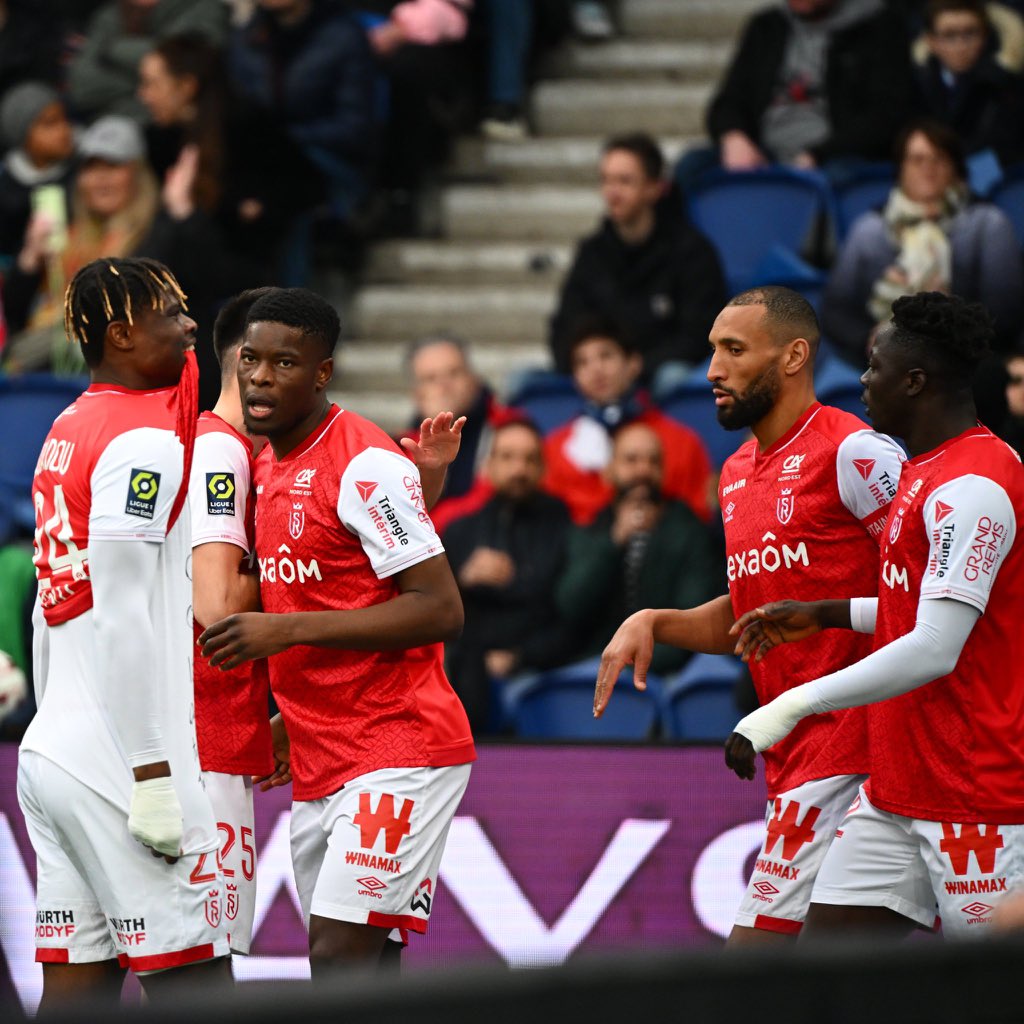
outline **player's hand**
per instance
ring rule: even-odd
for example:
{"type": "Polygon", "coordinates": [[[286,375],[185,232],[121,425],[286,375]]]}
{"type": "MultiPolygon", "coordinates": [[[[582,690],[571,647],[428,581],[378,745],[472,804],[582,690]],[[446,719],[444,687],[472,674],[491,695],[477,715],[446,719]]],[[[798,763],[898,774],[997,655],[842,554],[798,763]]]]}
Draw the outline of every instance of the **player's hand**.
{"type": "Polygon", "coordinates": [[[262,776],[252,776],[253,785],[259,785],[260,791],[265,792],[273,788],[289,784],[292,780],[290,764],[290,741],[285,728],[282,716],[278,712],[270,721],[274,769],[270,774],[262,776]]]}
{"type": "Polygon", "coordinates": [[[208,627],[200,636],[197,642],[200,646],[202,655],[211,665],[225,670],[234,668],[246,662],[274,655],[288,648],[290,643],[285,634],[283,620],[286,616],[255,612],[234,614],[208,627]]]}
{"type": "Polygon", "coordinates": [[[0,722],[16,708],[26,696],[27,690],[25,675],[5,652],[0,651],[0,722]]]}
{"type": "Polygon", "coordinates": [[[654,642],[653,627],[649,610],[642,610],[627,618],[618,629],[602,654],[595,690],[593,712],[595,717],[601,717],[610,700],[614,687],[622,670],[630,664],[634,667],[634,687],[639,690],[645,690],[647,675],[653,654],[654,642]]]}
{"type": "Polygon", "coordinates": [[[174,864],[180,855],[183,830],[183,816],[179,800],[171,778],[166,776],[133,782],[128,824],[128,830],[131,836],[152,851],[155,856],[161,856],[170,864],[174,864]]]}
{"type": "Polygon", "coordinates": [[[725,760],[727,767],[734,771],[740,779],[751,780],[755,777],[756,771],[755,767],[756,753],[752,744],[746,737],[734,731],[725,742],[725,760]]]}
{"type": "Polygon", "coordinates": [[[814,604],[786,600],[762,605],[746,613],[737,620],[730,629],[730,635],[737,637],[735,652],[745,662],[751,661],[760,662],[767,651],[783,643],[800,641],[822,630],[814,604]]]}
{"type": "Polygon", "coordinates": [[[466,422],[466,416],[455,418],[454,413],[449,411],[440,413],[432,418],[428,417],[421,422],[418,442],[411,438],[402,438],[399,443],[410,456],[421,471],[443,470],[454,461],[460,448],[462,430],[466,422]]]}

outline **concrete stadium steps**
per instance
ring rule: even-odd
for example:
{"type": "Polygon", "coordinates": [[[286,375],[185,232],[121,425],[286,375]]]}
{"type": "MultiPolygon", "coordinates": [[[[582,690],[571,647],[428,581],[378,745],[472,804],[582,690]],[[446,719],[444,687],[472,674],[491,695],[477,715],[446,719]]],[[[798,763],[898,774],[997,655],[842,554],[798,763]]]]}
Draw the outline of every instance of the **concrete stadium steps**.
{"type": "Polygon", "coordinates": [[[581,43],[573,43],[552,55],[543,65],[544,77],[561,78],[658,78],[705,81],[713,80],[731,52],[731,40],[708,41],[704,40],[693,42],[673,39],[628,37],[614,40],[598,46],[581,43]]]}
{"type": "Polygon", "coordinates": [[[504,188],[499,185],[489,186],[455,185],[443,189],[440,202],[448,237],[453,239],[526,240],[548,240],[564,244],[591,230],[601,217],[602,204],[596,188],[546,185],[534,185],[517,188],[504,188]]]}
{"type": "Polygon", "coordinates": [[[478,338],[537,343],[545,336],[547,320],[555,305],[558,282],[554,281],[543,287],[484,286],[476,287],[447,287],[442,285],[384,286],[370,285],[361,289],[354,299],[351,312],[354,336],[366,339],[411,338],[441,330],[453,330],[476,344],[478,338]]]}
{"type": "MultiPolygon", "coordinates": [[[[400,432],[410,421],[413,411],[404,370],[405,340],[365,339],[361,338],[343,342],[336,356],[334,382],[328,393],[331,400],[370,419],[392,434],[400,432]]],[[[505,339],[474,338],[472,356],[474,368],[504,394],[511,378],[522,370],[540,367],[549,368],[551,364],[546,344],[539,342],[512,343],[505,339]]]]}
{"type": "MultiPolygon", "coordinates": [[[[598,180],[598,160],[605,137],[533,137],[517,142],[495,142],[476,136],[459,139],[448,172],[448,178],[453,181],[464,179],[493,182],[500,181],[517,187],[528,184],[583,185],[593,190],[598,180]]],[[[684,149],[702,143],[702,135],[684,137],[664,137],[659,140],[669,162],[673,164],[684,149]]]]}
{"type": "Polygon", "coordinates": [[[367,283],[382,284],[448,283],[456,286],[470,284],[557,285],[571,262],[573,247],[563,243],[546,243],[427,240],[395,240],[376,245],[369,254],[363,278],[367,283]]]}
{"type": "Polygon", "coordinates": [[[382,241],[370,249],[362,281],[347,305],[346,330],[352,339],[341,346],[332,398],[394,431],[409,422],[410,406],[402,358],[408,340],[435,330],[453,329],[469,339],[476,368],[499,390],[522,368],[550,365],[546,347],[547,322],[577,240],[594,229],[602,215],[597,166],[602,141],[614,132],[648,130],[660,139],[670,161],[704,137],[704,109],[744,21],[767,0],[619,0],[621,35],[603,44],[585,45],[572,40],[543,61],[530,100],[533,135],[517,143],[499,143],[476,137],[459,140],[438,191],[436,217],[442,238],[382,241]]]}
{"type": "Polygon", "coordinates": [[[622,0],[619,19],[620,27],[626,36],[637,36],[713,39],[733,40],[746,18],[753,12],[767,6],[765,0],[622,0]]]}
{"type": "Polygon", "coordinates": [[[641,128],[657,135],[699,134],[703,131],[704,111],[712,91],[712,83],[674,83],[661,81],[572,79],[537,83],[531,98],[531,120],[540,135],[604,135],[641,128]]]}

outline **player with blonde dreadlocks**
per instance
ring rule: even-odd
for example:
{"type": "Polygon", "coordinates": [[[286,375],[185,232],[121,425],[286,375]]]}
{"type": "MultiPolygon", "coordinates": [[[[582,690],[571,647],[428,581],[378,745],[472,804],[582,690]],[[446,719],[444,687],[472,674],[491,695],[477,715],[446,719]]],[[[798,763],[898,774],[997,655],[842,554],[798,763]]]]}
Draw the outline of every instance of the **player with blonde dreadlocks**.
{"type": "Polygon", "coordinates": [[[101,259],[81,268],[66,291],[65,318],[69,339],[78,341],[91,373],[91,387],[55,421],[40,454],[32,487],[37,519],[35,556],[40,591],[34,619],[35,681],[39,711],[22,740],[17,791],[38,863],[36,945],[44,979],[41,1011],[90,995],[116,1008],[125,966],[136,972],[151,999],[161,999],[175,983],[230,985],[216,822],[201,781],[193,720],[193,703],[189,516],[180,514],[186,495],[196,424],[195,324],[185,311],[183,293],[168,268],[149,259],[101,259]]]}

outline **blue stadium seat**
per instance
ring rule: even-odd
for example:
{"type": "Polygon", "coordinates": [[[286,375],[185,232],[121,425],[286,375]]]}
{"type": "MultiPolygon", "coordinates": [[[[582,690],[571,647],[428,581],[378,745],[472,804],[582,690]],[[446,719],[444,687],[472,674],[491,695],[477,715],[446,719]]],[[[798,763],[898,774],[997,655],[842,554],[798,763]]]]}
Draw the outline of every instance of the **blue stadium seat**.
{"type": "Polygon", "coordinates": [[[700,742],[720,742],[728,738],[740,716],[734,698],[734,686],[743,664],[735,657],[728,655],[695,654],[675,678],[666,682],[662,696],[664,729],[667,738],[700,742]]]}
{"type": "Polygon", "coordinates": [[[638,691],[633,687],[631,669],[625,670],[619,678],[610,704],[600,719],[594,718],[592,708],[599,660],[589,659],[569,666],[540,673],[507,684],[503,694],[506,718],[516,736],[535,739],[620,740],[642,740],[650,737],[658,724],[661,695],[661,680],[649,675],[647,691],[638,691]]]}
{"type": "Polygon", "coordinates": [[[56,417],[80,395],[88,383],[85,379],[60,379],[47,374],[28,374],[14,377],[0,377],[0,449],[0,541],[9,536],[15,527],[30,532],[34,530],[35,520],[31,489],[35,466],[43,443],[56,417]]]}
{"type": "Polygon", "coordinates": [[[781,284],[797,288],[810,286],[824,281],[824,274],[799,257],[808,240],[815,237],[823,218],[831,218],[832,197],[824,178],[819,174],[780,167],[772,167],[750,172],[713,171],[703,176],[687,193],[689,215],[692,221],[712,242],[718,250],[732,294],[759,284],[781,284]]]}
{"type": "Polygon", "coordinates": [[[883,206],[895,184],[896,171],[893,165],[879,165],[865,167],[840,184],[832,187],[837,239],[840,243],[844,241],[854,221],[864,213],[883,206]]]}
{"type": "Polygon", "coordinates": [[[841,358],[835,355],[818,361],[815,377],[815,386],[817,397],[823,404],[837,407],[851,413],[867,423],[866,411],[861,400],[864,388],[860,381],[860,373],[841,358]]]}
{"type": "Polygon", "coordinates": [[[1005,213],[1012,223],[1020,243],[1024,248],[1024,167],[1017,167],[994,188],[987,198],[1005,213]]]}
{"type": "Polygon", "coordinates": [[[545,371],[531,371],[519,384],[509,396],[507,405],[524,412],[545,436],[579,415],[584,407],[584,401],[576,389],[571,376],[545,371]]]}

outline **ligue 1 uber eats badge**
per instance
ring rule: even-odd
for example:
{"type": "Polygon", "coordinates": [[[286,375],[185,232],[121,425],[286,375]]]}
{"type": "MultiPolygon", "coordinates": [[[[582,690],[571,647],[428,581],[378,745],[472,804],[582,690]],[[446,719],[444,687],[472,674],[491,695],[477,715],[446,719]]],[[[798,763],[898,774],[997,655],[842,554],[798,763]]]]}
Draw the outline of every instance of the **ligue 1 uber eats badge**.
{"type": "Polygon", "coordinates": [[[129,484],[125,512],[130,515],[146,519],[153,519],[160,481],[161,473],[133,468],[130,472],[129,484]]]}

